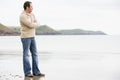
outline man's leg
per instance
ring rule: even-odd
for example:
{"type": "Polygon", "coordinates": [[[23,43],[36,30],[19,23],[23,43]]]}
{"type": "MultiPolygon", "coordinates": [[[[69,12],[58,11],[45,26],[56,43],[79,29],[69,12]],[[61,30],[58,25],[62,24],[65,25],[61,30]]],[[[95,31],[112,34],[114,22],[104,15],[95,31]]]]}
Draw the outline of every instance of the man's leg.
{"type": "Polygon", "coordinates": [[[29,51],[31,40],[30,38],[22,38],[21,41],[22,41],[23,49],[23,65],[24,73],[26,76],[30,74],[31,74],[31,68],[29,58],[29,53],[28,55],[29,51]]]}
{"type": "Polygon", "coordinates": [[[30,48],[30,50],[32,54],[32,67],[33,75],[37,75],[41,73],[40,72],[38,64],[38,55],[37,51],[36,42],[34,38],[32,38],[30,48]]]}

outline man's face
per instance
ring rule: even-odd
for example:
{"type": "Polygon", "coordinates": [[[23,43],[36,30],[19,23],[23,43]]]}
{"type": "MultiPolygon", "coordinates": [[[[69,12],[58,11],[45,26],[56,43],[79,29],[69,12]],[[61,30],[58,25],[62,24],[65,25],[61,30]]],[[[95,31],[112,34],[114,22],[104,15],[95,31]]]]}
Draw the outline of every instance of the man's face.
{"type": "Polygon", "coordinates": [[[31,2],[30,7],[27,7],[28,12],[31,13],[33,9],[32,3],[31,2]]]}

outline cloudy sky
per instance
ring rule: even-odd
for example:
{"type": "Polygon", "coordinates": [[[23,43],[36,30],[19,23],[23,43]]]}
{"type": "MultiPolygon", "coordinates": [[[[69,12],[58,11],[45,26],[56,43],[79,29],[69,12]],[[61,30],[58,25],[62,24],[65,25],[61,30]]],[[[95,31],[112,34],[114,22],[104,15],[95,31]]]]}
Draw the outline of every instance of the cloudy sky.
{"type": "MultiPolygon", "coordinates": [[[[46,24],[47,25],[54,29],[58,30],[63,29],[76,29],[74,28],[89,30],[94,30],[94,31],[98,30],[103,31],[109,34],[114,35],[120,35],[120,28],[119,30],[120,24],[120,0],[29,0],[33,2],[33,9],[34,7],[33,13],[35,14],[38,21],[42,25],[46,24]]],[[[20,26],[19,21],[19,16],[22,11],[23,11],[23,7],[22,7],[25,0],[0,0],[0,23],[1,23],[8,26],[20,26]]]]}

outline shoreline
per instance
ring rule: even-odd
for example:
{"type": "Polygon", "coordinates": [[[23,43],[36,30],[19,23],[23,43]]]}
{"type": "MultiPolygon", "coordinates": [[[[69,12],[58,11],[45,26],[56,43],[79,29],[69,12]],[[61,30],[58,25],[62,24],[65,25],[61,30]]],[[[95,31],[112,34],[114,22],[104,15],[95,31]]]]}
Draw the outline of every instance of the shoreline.
{"type": "MultiPolygon", "coordinates": [[[[91,53],[87,52],[89,53],[71,53],[73,54],[65,53],[57,53],[49,54],[51,53],[45,54],[46,53],[39,54],[39,60],[40,68],[41,72],[46,74],[45,78],[42,78],[42,80],[48,79],[49,80],[59,80],[63,79],[68,80],[74,80],[72,79],[79,80],[90,80],[88,79],[95,80],[119,80],[120,78],[119,76],[120,74],[120,54],[116,54],[106,53],[108,54],[100,53],[91,53]],[[63,74],[62,75],[62,76],[59,75],[63,74]]],[[[8,55],[10,54],[6,55],[0,56],[0,64],[3,64],[1,65],[0,66],[0,80],[35,80],[41,80],[41,78],[37,79],[23,79],[25,78],[23,74],[22,65],[22,56],[20,55],[8,55]]]]}

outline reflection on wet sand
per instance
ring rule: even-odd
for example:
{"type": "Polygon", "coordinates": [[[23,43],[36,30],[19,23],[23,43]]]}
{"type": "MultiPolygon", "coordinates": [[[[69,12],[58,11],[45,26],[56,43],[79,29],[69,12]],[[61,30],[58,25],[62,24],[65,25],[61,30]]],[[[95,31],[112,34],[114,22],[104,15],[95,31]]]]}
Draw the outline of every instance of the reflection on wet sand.
{"type": "Polygon", "coordinates": [[[45,77],[37,76],[33,76],[35,77],[25,77],[24,80],[45,80],[45,77]]]}

